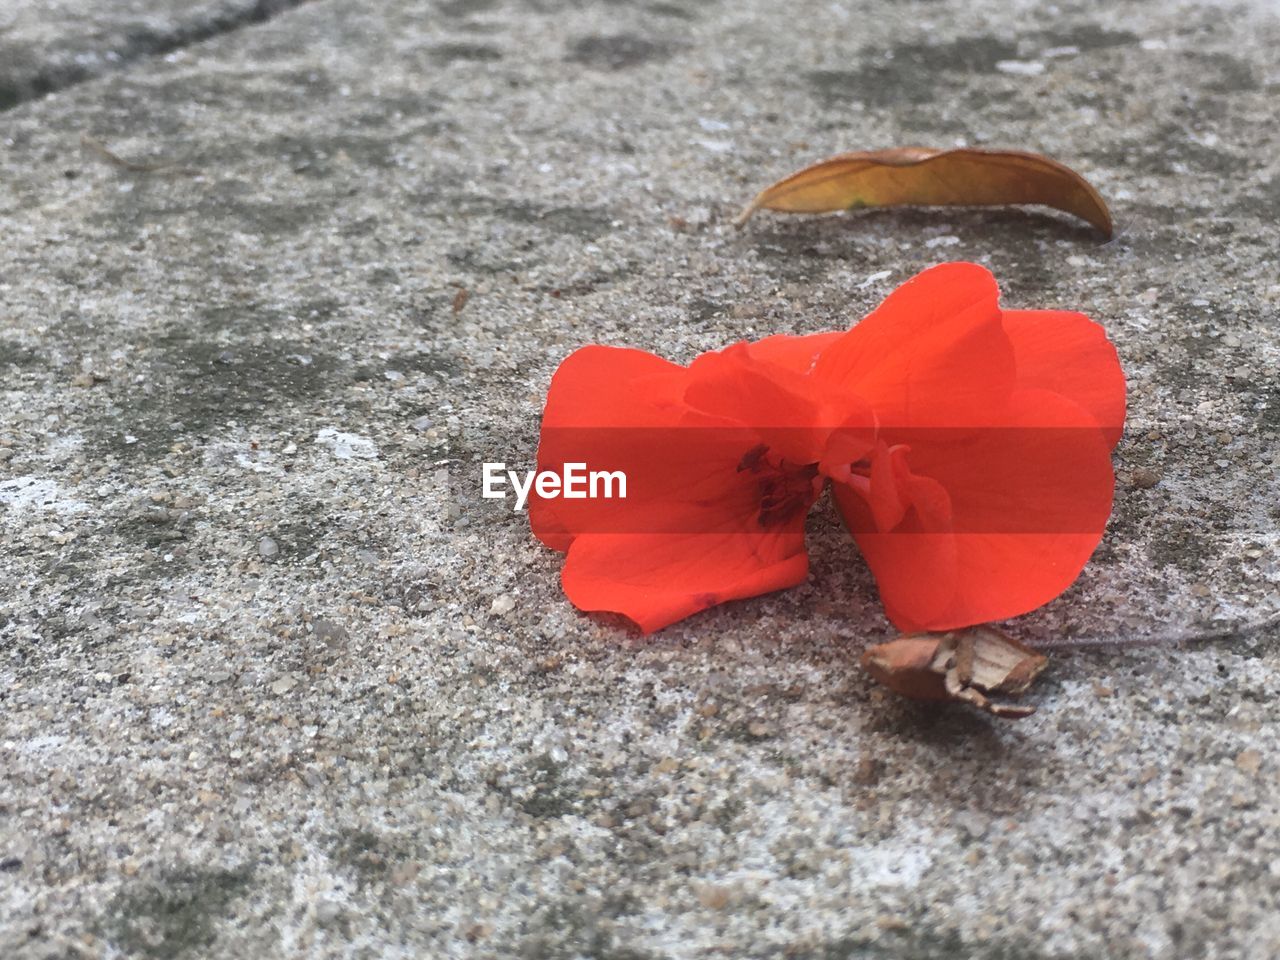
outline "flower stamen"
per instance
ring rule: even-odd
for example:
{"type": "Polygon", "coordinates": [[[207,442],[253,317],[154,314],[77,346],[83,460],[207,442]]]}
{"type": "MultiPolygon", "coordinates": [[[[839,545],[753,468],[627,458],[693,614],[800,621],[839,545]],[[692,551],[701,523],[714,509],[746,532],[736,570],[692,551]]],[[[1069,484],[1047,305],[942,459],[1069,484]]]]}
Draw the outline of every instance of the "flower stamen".
{"type": "Polygon", "coordinates": [[[775,462],[768,458],[769,447],[763,443],[746,452],[739,464],[738,473],[749,472],[756,476],[760,498],[759,526],[767,528],[784,526],[797,515],[808,511],[821,489],[818,464],[797,465],[782,461],[775,462]]]}

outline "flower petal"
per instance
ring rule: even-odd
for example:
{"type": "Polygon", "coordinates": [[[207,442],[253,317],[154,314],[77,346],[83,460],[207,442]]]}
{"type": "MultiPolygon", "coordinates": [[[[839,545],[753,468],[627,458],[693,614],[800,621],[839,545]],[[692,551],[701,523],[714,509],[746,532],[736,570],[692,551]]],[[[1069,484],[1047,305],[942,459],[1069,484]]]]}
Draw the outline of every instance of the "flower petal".
{"type": "Polygon", "coordinates": [[[813,376],[827,389],[856,394],[874,409],[883,426],[944,426],[987,422],[991,411],[1002,409],[1015,382],[1013,350],[1001,324],[996,283],[990,272],[974,263],[946,263],[922,272],[892,292],[875,311],[822,351],[813,366],[813,376]]]}
{"type": "Polygon", "coordinates": [[[912,506],[896,529],[882,533],[866,500],[852,486],[834,485],[836,503],[875,575],[887,615],[903,630],[944,630],[1016,616],[1049,602],[1073,582],[1100,540],[1111,506],[1114,485],[1109,442],[1097,429],[1092,414],[1065,398],[1044,390],[1017,391],[1002,427],[911,433],[912,506]],[[930,503],[940,490],[950,500],[949,516],[930,503]]]}
{"type": "Polygon", "coordinates": [[[577,351],[558,370],[549,393],[539,449],[538,468],[563,475],[566,463],[586,464],[589,470],[619,471],[626,475],[626,499],[575,499],[530,497],[530,520],[536,534],[549,545],[568,552],[561,578],[568,598],[581,609],[622,613],[647,633],[714,604],[792,585],[808,574],[803,537],[804,519],[822,484],[813,473],[790,477],[752,454],[766,448],[763,432],[717,414],[725,395],[728,413],[754,389],[772,391],[775,403],[796,405],[791,420],[801,432],[812,413],[802,397],[790,397],[739,350],[710,355],[692,371],[639,352],[595,347],[577,351]],[[688,402],[689,394],[701,399],[710,410],[699,410],[688,402]]]}
{"type": "Polygon", "coordinates": [[[821,351],[841,337],[845,331],[835,331],[802,336],[786,335],[774,335],[746,345],[753,359],[771,363],[799,374],[808,374],[821,351]]]}
{"type": "Polygon", "coordinates": [[[808,568],[801,518],[800,529],[767,533],[751,532],[694,532],[687,534],[589,534],[578,538],[569,549],[561,579],[567,596],[579,609],[620,613],[634,622],[646,634],[722,602],[749,597],[794,585],[806,579],[808,568]]]}
{"type": "Polygon", "coordinates": [[[1064,311],[1006,310],[1003,314],[1003,326],[1013,345],[1019,387],[1046,389],[1067,397],[1091,413],[1113,447],[1122,435],[1126,407],[1125,380],[1115,348],[1109,341],[1103,328],[1082,314],[1064,311]]]}
{"type": "Polygon", "coordinates": [[[690,406],[706,414],[743,425],[758,434],[775,462],[782,461],[799,465],[816,463],[829,457],[833,446],[844,456],[860,457],[872,445],[874,420],[870,409],[852,394],[838,404],[825,403],[818,382],[788,365],[801,363],[800,357],[832,339],[824,334],[813,337],[784,339],[811,341],[802,348],[793,343],[774,343],[761,352],[756,345],[736,344],[724,350],[699,356],[690,366],[690,385],[684,397],[690,406]],[[782,365],[763,358],[770,356],[780,357],[782,365]]]}
{"type": "Polygon", "coordinates": [[[687,383],[688,369],[642,350],[594,345],[588,345],[573,352],[559,366],[551,380],[543,415],[543,426],[660,426],[678,421],[682,409],[679,402],[687,383]]]}
{"type": "MultiPolygon", "coordinates": [[[[627,469],[619,463],[621,452],[632,447],[635,436],[646,431],[662,431],[677,426],[686,412],[680,398],[686,385],[687,369],[641,350],[589,345],[574,352],[561,363],[551,381],[544,409],[538,455],[538,469],[562,470],[566,462],[587,462],[595,469],[627,469]]],[[[553,549],[566,550],[576,533],[592,527],[592,514],[612,507],[616,501],[544,499],[532,493],[528,505],[533,534],[553,549]]]]}

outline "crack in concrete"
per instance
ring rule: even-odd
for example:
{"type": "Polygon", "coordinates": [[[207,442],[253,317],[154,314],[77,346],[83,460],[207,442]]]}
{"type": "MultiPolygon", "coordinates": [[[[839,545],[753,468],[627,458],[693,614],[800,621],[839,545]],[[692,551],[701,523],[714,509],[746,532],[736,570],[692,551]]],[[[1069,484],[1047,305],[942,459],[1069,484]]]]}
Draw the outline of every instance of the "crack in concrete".
{"type": "Polygon", "coordinates": [[[92,63],[74,62],[52,64],[25,78],[0,78],[0,114],[29,102],[125,68],[137,62],[168,54],[247,27],[267,22],[282,14],[302,6],[312,0],[255,0],[243,9],[214,11],[168,30],[143,27],[129,35],[126,43],[117,49],[105,50],[92,63]]]}

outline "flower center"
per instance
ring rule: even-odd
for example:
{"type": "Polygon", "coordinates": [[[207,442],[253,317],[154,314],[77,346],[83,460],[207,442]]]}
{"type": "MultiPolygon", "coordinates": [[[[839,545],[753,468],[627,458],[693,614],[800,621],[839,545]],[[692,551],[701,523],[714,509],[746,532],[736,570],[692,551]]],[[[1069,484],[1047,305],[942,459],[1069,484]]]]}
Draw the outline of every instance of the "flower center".
{"type": "Polygon", "coordinates": [[[759,526],[769,528],[784,526],[800,514],[805,513],[817,498],[824,481],[820,480],[818,464],[797,465],[781,460],[776,462],[768,457],[769,446],[761,444],[746,452],[738,466],[738,473],[751,473],[757,484],[760,499],[759,526]]]}

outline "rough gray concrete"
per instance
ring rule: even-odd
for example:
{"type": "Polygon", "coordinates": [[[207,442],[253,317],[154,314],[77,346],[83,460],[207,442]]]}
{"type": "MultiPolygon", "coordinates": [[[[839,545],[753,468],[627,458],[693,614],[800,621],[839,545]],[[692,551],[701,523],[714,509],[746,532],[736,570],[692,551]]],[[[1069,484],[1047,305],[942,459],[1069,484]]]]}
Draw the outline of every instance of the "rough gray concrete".
{"type": "MultiPolygon", "coordinates": [[[[0,538],[0,956],[57,957],[896,958],[1255,958],[1280,955],[1280,630],[1243,628],[1280,613],[1277,475],[1280,26],[1266,4],[906,2],[810,3],[319,0],[194,44],[71,77],[54,69],[85,38],[53,28],[0,121],[0,538]],[[1039,713],[1016,725],[892,700],[855,666],[862,647],[890,636],[867,575],[826,509],[814,515],[812,579],[799,589],[714,610],[641,643],[568,607],[558,588],[559,558],[533,542],[524,519],[474,497],[480,461],[528,462],[550,371],[585,341],[644,346],[680,360],[738,338],[846,326],[909,274],[940,259],[976,259],[994,269],[1012,306],[1082,308],[1108,326],[1131,378],[1131,410],[1115,520],[1097,557],[1067,596],[1008,627],[1028,641],[1166,639],[1152,646],[1060,655],[1034,694],[1039,713]],[[901,143],[992,144],[1043,150],[1087,173],[1111,201],[1122,232],[1108,245],[1068,218],[1030,211],[913,211],[802,219],[763,214],[743,233],[726,223],[754,188],[825,153],[901,143]],[[80,146],[86,132],[135,164],[175,166],[130,170],[80,146]],[[60,76],[56,97],[27,99],[41,75],[60,76]]],[[[135,14],[186,4],[96,4],[102,35],[126,34],[135,14]]],[[[9,31],[36,37],[42,17],[19,10],[9,31]]]]}
{"type": "Polygon", "coordinates": [[[86,0],[20,0],[0,6],[0,109],[8,109],[21,102],[46,95],[112,70],[130,67],[135,61],[166,54],[212,37],[262,22],[307,0],[112,0],[103,4],[86,0]]]}

